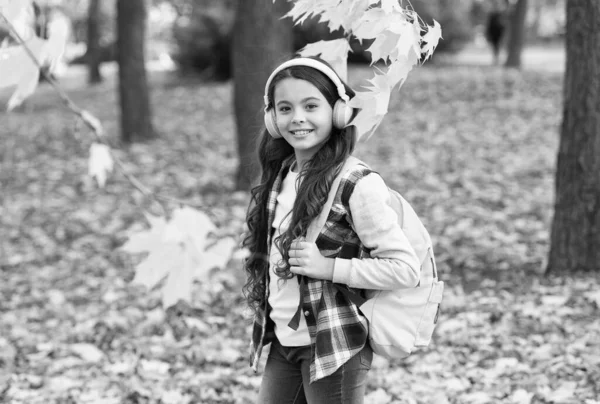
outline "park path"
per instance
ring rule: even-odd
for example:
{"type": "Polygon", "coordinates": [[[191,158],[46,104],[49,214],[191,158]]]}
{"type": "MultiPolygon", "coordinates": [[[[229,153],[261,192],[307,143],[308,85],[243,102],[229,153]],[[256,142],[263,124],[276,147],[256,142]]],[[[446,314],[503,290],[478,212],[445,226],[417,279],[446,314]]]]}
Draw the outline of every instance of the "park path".
{"type": "MultiPolygon", "coordinates": [[[[537,44],[527,46],[522,53],[522,66],[524,70],[544,71],[555,72],[565,72],[566,54],[563,44],[551,44],[545,45],[537,44]]],[[[474,65],[476,66],[492,64],[492,54],[489,47],[482,44],[477,45],[473,44],[455,55],[440,55],[440,59],[445,63],[461,65],[474,65]]],[[[506,59],[506,52],[503,52],[501,56],[502,61],[506,59]]]]}
{"type": "MultiPolygon", "coordinates": [[[[542,45],[536,45],[526,46],[522,55],[523,70],[534,70],[554,72],[564,72],[566,59],[564,47],[560,44],[551,44],[546,46],[542,45]]],[[[439,54],[438,59],[441,63],[445,64],[469,66],[491,66],[492,60],[491,50],[484,44],[479,43],[468,46],[460,52],[451,55],[439,54]]],[[[86,86],[87,68],[82,65],[77,66],[71,66],[65,70],[63,78],[67,88],[80,88],[86,86]]],[[[166,60],[148,62],[147,67],[149,72],[169,71],[174,66],[166,60]]],[[[102,67],[102,73],[106,80],[115,80],[117,73],[117,65],[114,63],[105,63],[102,67]]],[[[501,55],[501,60],[505,60],[505,52],[501,55]]]]}

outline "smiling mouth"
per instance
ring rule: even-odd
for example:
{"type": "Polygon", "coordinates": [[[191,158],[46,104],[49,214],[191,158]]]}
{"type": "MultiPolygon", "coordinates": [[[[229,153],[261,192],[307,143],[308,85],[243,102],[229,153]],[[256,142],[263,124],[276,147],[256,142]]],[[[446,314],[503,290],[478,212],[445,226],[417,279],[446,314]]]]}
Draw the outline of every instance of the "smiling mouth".
{"type": "Polygon", "coordinates": [[[289,131],[295,136],[302,136],[307,135],[312,132],[313,132],[312,128],[311,130],[299,130],[289,131]]]}

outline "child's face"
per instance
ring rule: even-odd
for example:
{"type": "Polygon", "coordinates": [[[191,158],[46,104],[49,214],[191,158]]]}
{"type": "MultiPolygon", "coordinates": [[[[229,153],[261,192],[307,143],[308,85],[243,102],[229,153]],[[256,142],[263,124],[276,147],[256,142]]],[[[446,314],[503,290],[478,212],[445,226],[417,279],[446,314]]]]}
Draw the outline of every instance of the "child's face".
{"type": "Polygon", "coordinates": [[[274,91],[274,100],[277,126],[284,139],[295,149],[297,159],[309,159],[317,152],[328,139],[331,134],[332,128],[333,110],[321,92],[312,84],[308,81],[294,78],[285,78],[276,84],[274,91]]]}

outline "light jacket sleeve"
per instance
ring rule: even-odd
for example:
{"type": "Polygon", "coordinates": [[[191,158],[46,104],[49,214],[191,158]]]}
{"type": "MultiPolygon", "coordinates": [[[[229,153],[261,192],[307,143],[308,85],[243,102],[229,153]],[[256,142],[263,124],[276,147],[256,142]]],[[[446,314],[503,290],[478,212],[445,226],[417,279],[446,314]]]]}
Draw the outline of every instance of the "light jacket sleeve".
{"type": "Polygon", "coordinates": [[[376,173],[370,173],[357,182],[349,199],[350,213],[354,228],[362,244],[370,250],[370,258],[335,259],[333,278],[333,283],[342,283],[354,288],[387,290],[416,287],[419,281],[420,264],[416,254],[399,224],[397,214],[391,206],[391,197],[388,189],[381,176],[376,173]]]}

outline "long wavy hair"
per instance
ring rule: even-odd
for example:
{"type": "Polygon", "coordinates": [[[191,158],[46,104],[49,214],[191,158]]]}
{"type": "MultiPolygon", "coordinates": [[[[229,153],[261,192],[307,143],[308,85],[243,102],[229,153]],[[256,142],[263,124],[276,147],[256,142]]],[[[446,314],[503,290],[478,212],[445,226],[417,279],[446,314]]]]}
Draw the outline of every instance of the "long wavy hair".
{"type": "MultiPolygon", "coordinates": [[[[356,131],[352,128],[337,129],[333,127],[331,135],[323,145],[304,166],[298,174],[299,189],[292,210],[289,228],[273,241],[283,257],[275,269],[276,274],[285,281],[293,277],[289,263],[289,249],[293,240],[306,234],[309,225],[314,218],[318,216],[327,198],[332,182],[341,169],[342,164],[353,151],[356,144],[356,131]]],[[[269,263],[267,239],[269,233],[267,205],[270,192],[276,178],[282,167],[283,161],[294,153],[294,149],[282,138],[275,139],[265,129],[261,135],[258,147],[258,157],[261,169],[260,183],[251,190],[251,199],[246,218],[248,232],[242,244],[249,249],[251,255],[246,259],[244,267],[247,274],[247,281],[243,290],[249,306],[254,310],[265,304],[266,276],[269,270],[269,263]]],[[[320,91],[332,108],[340,97],[334,84],[325,74],[313,68],[305,66],[293,66],[279,72],[273,79],[268,90],[269,108],[274,106],[274,91],[277,83],[286,78],[294,78],[308,81],[320,91]]],[[[355,92],[344,82],[346,94],[351,98],[355,96],[355,92]]],[[[326,62],[318,58],[313,58],[319,61],[329,66],[326,62]]]]}

